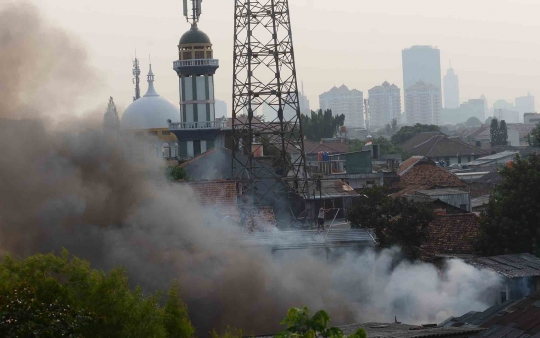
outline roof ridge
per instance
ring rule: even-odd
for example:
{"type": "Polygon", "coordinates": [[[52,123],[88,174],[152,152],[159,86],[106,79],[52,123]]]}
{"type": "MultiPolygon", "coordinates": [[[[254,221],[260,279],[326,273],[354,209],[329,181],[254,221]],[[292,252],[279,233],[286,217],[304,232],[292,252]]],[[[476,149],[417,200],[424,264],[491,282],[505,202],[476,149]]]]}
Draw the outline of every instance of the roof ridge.
{"type": "Polygon", "coordinates": [[[459,137],[452,138],[448,137],[449,140],[455,143],[463,145],[468,147],[471,148],[477,149],[487,154],[488,154],[487,152],[482,149],[475,146],[473,146],[461,140],[461,137],[457,136],[459,137]],[[459,139],[459,141],[455,140],[458,139],[459,139]]]}
{"type": "Polygon", "coordinates": [[[185,166],[194,162],[199,159],[204,157],[214,152],[218,149],[227,149],[222,147],[221,147],[219,148],[213,148],[202,153],[197,156],[190,159],[184,162],[179,165],[180,168],[184,168],[185,166]]]}

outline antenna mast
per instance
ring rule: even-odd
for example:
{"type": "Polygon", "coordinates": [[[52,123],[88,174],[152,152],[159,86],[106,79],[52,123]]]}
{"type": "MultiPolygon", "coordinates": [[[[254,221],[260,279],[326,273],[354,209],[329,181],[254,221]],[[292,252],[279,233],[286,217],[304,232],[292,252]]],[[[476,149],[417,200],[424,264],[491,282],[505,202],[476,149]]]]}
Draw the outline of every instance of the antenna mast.
{"type": "Polygon", "coordinates": [[[183,13],[186,18],[187,22],[191,23],[192,26],[196,26],[202,12],[201,10],[201,6],[202,0],[183,0],[183,13]],[[189,10],[188,5],[188,1],[191,1],[191,11],[189,10]]]}
{"type": "Polygon", "coordinates": [[[140,94],[139,77],[141,72],[139,66],[139,61],[135,56],[135,58],[133,61],[133,71],[132,73],[134,77],[133,82],[135,85],[135,96],[133,97],[133,101],[135,101],[140,98],[140,94]]]}

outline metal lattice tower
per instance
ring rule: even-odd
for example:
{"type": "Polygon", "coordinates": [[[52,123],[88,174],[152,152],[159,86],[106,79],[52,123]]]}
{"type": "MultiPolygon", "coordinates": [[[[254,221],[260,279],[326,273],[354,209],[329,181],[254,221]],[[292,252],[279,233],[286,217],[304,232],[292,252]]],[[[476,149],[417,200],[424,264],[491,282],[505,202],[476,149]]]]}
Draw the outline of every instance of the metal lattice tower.
{"type": "Polygon", "coordinates": [[[141,97],[140,94],[140,90],[139,81],[140,83],[139,77],[141,73],[139,66],[139,61],[136,57],[133,61],[133,69],[132,73],[134,77],[133,80],[134,85],[135,83],[135,94],[133,98],[133,101],[135,101],[141,97]]]}
{"type": "Polygon", "coordinates": [[[289,13],[288,0],[235,0],[233,92],[233,121],[232,126],[234,147],[232,169],[236,180],[241,183],[243,193],[252,197],[254,203],[259,203],[270,193],[274,194],[284,192],[291,188],[299,193],[308,192],[298,92],[294,54],[289,13]],[[263,109],[272,113],[262,118],[255,113],[263,109]],[[264,158],[259,158],[261,146],[264,151],[264,158]],[[287,153],[297,154],[291,156],[287,153]]]}

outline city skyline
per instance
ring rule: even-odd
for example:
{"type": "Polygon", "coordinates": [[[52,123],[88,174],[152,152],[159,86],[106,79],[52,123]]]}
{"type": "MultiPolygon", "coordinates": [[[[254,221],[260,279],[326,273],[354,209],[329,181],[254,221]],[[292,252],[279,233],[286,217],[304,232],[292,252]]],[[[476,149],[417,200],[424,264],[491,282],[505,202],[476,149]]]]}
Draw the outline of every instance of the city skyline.
{"type": "MultiPolygon", "coordinates": [[[[414,1],[404,4],[393,0],[391,7],[373,1],[366,4],[345,0],[342,7],[336,8],[319,0],[302,0],[291,3],[291,13],[299,80],[303,80],[310,101],[317,102],[318,95],[334,85],[345,85],[365,91],[385,81],[401,84],[401,50],[417,44],[438,46],[441,51],[441,63],[446,65],[450,58],[455,68],[459,69],[461,102],[485,94],[491,102],[501,98],[510,101],[529,92],[534,95],[537,91],[536,77],[540,76],[540,69],[533,60],[519,58],[540,48],[540,43],[533,38],[540,29],[540,25],[532,14],[540,10],[540,5],[524,1],[502,1],[495,4],[481,0],[472,4],[461,0],[451,4],[431,4],[426,1],[414,1]],[[319,42],[325,39],[347,49],[347,53],[319,42]],[[362,35],[362,43],[349,43],[360,32],[369,32],[362,35]]],[[[128,8],[123,1],[82,0],[75,3],[65,0],[33,0],[47,19],[77,38],[86,47],[90,61],[99,76],[100,83],[92,93],[94,99],[85,101],[87,109],[96,108],[94,96],[103,97],[104,107],[109,95],[114,96],[121,112],[130,103],[133,90],[131,83],[131,60],[137,50],[142,66],[149,63],[147,55],[151,54],[154,71],[160,80],[160,93],[174,103],[178,102],[177,77],[172,68],[179,37],[188,27],[179,10],[182,2],[175,0],[163,0],[158,4],[135,0],[128,8]]],[[[215,54],[220,59],[222,69],[216,79],[216,97],[231,106],[232,44],[232,3],[207,0],[205,15],[200,24],[201,29],[215,38],[215,54]]]]}

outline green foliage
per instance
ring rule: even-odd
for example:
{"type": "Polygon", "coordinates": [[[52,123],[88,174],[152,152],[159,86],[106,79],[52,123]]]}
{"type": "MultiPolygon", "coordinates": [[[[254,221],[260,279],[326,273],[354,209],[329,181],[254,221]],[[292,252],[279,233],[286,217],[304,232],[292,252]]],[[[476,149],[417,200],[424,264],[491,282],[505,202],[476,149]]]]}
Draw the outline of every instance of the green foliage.
{"type": "Polygon", "coordinates": [[[484,122],[484,124],[489,125],[491,125],[493,119],[494,118],[490,116],[490,117],[487,118],[484,122]]]}
{"type": "Polygon", "coordinates": [[[226,331],[223,333],[225,334],[219,335],[214,329],[211,333],[211,337],[214,338],[240,338],[244,337],[243,332],[240,330],[234,330],[229,327],[227,327],[226,331]]]}
{"type": "Polygon", "coordinates": [[[422,132],[427,132],[440,131],[439,127],[435,125],[427,125],[417,124],[413,126],[407,126],[401,127],[397,133],[391,137],[391,142],[396,145],[401,145],[416,135],[422,132]]]}
{"type": "Polygon", "coordinates": [[[507,145],[508,143],[508,135],[506,122],[503,119],[499,124],[499,121],[495,118],[491,119],[490,132],[491,145],[494,146],[507,145]]]}
{"type": "Polygon", "coordinates": [[[477,117],[471,117],[465,122],[465,126],[468,127],[479,127],[483,124],[482,123],[477,117]]]}
{"type": "Polygon", "coordinates": [[[168,180],[176,182],[176,181],[185,180],[187,179],[187,171],[183,168],[179,166],[176,166],[172,167],[167,167],[166,170],[166,177],[168,180]]]}
{"type": "Polygon", "coordinates": [[[534,147],[539,147],[540,145],[540,124],[538,124],[531,132],[527,137],[529,146],[534,147]]]}
{"type": "Polygon", "coordinates": [[[540,203],[540,156],[536,154],[531,154],[528,159],[517,158],[513,165],[499,170],[504,180],[492,193],[487,207],[481,218],[482,235],[477,247],[480,252],[486,255],[495,255],[509,253],[532,253],[538,255],[540,240],[540,203]]]}
{"type": "Polygon", "coordinates": [[[113,270],[108,274],[91,268],[87,261],[71,257],[65,249],[60,256],[52,254],[44,255],[40,254],[21,260],[6,257],[0,265],[0,331],[2,337],[26,337],[30,336],[49,337],[174,337],[190,338],[193,332],[186,310],[177,293],[177,287],[172,288],[166,308],[159,307],[160,295],[144,296],[140,289],[130,290],[125,272],[120,269],[113,270]],[[22,304],[26,304],[22,312],[22,304]],[[31,331],[34,335],[26,335],[31,331]]]}
{"type": "Polygon", "coordinates": [[[398,131],[398,122],[396,118],[394,118],[393,120],[392,118],[391,125],[391,133],[394,134],[398,131]]]}
{"type": "Polygon", "coordinates": [[[362,141],[358,139],[354,139],[349,142],[349,151],[352,152],[361,151],[366,141],[362,141]]]}
{"type": "Polygon", "coordinates": [[[332,138],[336,135],[338,128],[344,124],[345,118],[343,114],[339,116],[333,116],[331,110],[322,111],[321,109],[316,112],[312,111],[311,116],[305,115],[301,115],[301,122],[304,135],[311,141],[318,142],[323,138],[332,138]]]}
{"type": "MultiPolygon", "coordinates": [[[[301,308],[303,309],[293,308],[289,309],[286,318],[281,323],[282,325],[286,325],[286,329],[278,334],[276,338],[343,338],[344,336],[342,330],[336,327],[328,327],[330,320],[330,316],[323,310],[319,311],[310,318],[310,310],[306,307],[301,308]]],[[[365,330],[360,329],[354,334],[347,337],[359,338],[363,338],[367,337],[365,330]]]]}
{"type": "Polygon", "coordinates": [[[427,237],[429,224],[435,217],[433,209],[430,204],[411,201],[404,198],[392,198],[388,196],[388,190],[384,187],[374,187],[362,189],[362,193],[368,198],[361,198],[356,200],[352,207],[348,210],[347,219],[350,221],[353,228],[373,228],[382,247],[400,246],[407,257],[413,259],[418,258],[420,246],[424,243],[427,237]]]}

